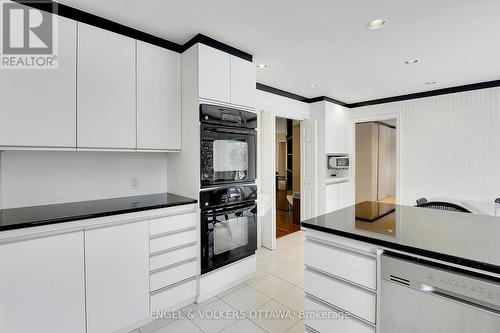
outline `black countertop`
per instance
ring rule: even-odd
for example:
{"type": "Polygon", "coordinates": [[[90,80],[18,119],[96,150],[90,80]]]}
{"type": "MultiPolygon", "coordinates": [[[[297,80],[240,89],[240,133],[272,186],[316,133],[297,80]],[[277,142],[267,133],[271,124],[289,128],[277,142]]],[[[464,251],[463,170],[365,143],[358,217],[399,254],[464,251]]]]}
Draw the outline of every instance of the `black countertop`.
{"type": "Polygon", "coordinates": [[[435,259],[494,273],[500,274],[500,217],[452,212],[407,206],[365,202],[307,220],[301,223],[304,227],[380,246],[386,248],[435,259]]]}
{"type": "Polygon", "coordinates": [[[123,214],[196,203],[197,200],[169,193],[117,198],[77,202],[39,206],[17,208],[0,210],[0,231],[10,230],[59,223],[123,214]]]}

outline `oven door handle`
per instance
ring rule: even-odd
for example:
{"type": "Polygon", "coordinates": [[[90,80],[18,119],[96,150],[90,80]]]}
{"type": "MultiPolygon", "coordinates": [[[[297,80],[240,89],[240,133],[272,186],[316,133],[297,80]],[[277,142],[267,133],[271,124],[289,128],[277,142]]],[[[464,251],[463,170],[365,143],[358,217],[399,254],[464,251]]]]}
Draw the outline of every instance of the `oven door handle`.
{"type": "Polygon", "coordinates": [[[218,216],[231,214],[236,213],[245,212],[243,211],[253,210],[257,206],[254,204],[239,208],[237,209],[223,210],[212,213],[206,213],[202,212],[202,215],[205,217],[214,217],[218,216]]]}
{"type": "Polygon", "coordinates": [[[207,132],[222,133],[236,134],[255,135],[256,131],[252,129],[237,129],[233,128],[215,127],[206,127],[202,129],[207,132]]]}

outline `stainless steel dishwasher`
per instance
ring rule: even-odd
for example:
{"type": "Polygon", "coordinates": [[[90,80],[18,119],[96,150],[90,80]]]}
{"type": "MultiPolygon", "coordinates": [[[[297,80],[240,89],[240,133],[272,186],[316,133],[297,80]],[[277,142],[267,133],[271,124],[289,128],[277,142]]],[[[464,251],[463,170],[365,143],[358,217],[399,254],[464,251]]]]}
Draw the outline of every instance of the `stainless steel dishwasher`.
{"type": "Polygon", "coordinates": [[[436,266],[428,262],[422,263],[398,255],[384,254],[381,261],[381,270],[382,274],[380,304],[380,325],[382,333],[500,333],[500,282],[481,276],[469,274],[463,271],[456,271],[446,267],[436,266]]]}

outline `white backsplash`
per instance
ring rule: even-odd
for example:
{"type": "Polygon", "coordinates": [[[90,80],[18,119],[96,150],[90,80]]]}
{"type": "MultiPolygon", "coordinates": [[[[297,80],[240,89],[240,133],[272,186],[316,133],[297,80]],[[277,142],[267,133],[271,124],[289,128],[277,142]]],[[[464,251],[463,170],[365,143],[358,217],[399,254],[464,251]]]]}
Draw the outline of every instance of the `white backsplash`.
{"type": "Polygon", "coordinates": [[[140,195],[167,192],[167,154],[161,153],[91,152],[63,152],[5,151],[0,153],[0,200],[2,209],[38,205],[140,195]]]}

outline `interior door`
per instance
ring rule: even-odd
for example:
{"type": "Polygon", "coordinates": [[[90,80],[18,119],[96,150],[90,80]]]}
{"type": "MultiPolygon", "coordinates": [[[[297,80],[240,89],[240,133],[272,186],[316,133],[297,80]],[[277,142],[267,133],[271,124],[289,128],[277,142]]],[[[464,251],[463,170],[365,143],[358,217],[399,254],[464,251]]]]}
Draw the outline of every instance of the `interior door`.
{"type": "Polygon", "coordinates": [[[261,216],[262,225],[261,230],[261,245],[273,251],[276,247],[276,202],[275,197],[276,193],[275,184],[275,116],[273,112],[261,111],[260,130],[260,147],[262,147],[260,156],[261,156],[260,190],[261,192],[258,197],[258,201],[265,200],[270,201],[270,208],[265,215],[261,216]]]}
{"type": "Polygon", "coordinates": [[[318,184],[317,160],[318,156],[317,147],[317,120],[305,120],[300,123],[301,131],[301,177],[302,181],[301,190],[301,221],[317,216],[318,208],[317,198],[318,184]]]}

